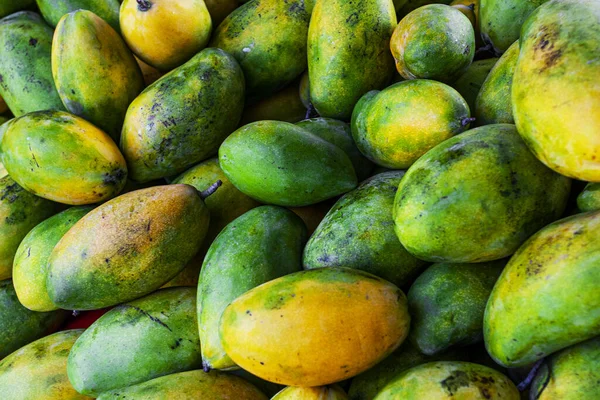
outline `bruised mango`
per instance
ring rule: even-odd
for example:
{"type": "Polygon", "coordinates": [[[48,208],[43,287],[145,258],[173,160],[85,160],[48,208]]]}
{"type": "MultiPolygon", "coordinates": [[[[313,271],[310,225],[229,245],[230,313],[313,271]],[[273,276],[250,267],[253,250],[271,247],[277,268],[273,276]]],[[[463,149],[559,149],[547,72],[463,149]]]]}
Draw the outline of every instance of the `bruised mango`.
{"type": "Polygon", "coordinates": [[[53,27],[57,26],[60,20],[64,15],[80,9],[89,10],[108,23],[116,32],[120,32],[119,17],[120,0],[36,0],[38,6],[42,15],[49,25],[53,27]]]}
{"type": "Polygon", "coordinates": [[[271,400],[348,400],[348,396],[343,390],[343,389],[336,385],[331,386],[311,387],[287,387],[275,395],[271,400]]]}
{"type": "Polygon", "coordinates": [[[585,187],[583,191],[578,195],[577,200],[577,205],[579,210],[583,212],[591,211],[600,210],[600,184],[596,183],[588,183],[585,187]]]}
{"type": "Polygon", "coordinates": [[[307,111],[300,97],[298,82],[294,82],[287,87],[268,97],[246,107],[239,125],[244,125],[252,122],[264,120],[276,120],[294,123],[304,119],[307,111]]]}
{"type": "Polygon", "coordinates": [[[498,60],[498,58],[491,58],[482,60],[474,61],[467,69],[451,86],[458,91],[467,103],[472,114],[474,113],[475,107],[475,101],[483,83],[486,79],[491,70],[498,60]]]}

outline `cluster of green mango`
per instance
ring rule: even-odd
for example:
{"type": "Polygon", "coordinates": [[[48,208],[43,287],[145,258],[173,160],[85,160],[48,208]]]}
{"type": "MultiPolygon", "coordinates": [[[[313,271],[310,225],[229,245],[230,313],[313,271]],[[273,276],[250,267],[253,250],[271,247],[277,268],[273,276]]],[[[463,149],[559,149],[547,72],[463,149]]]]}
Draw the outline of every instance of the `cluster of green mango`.
{"type": "Polygon", "coordinates": [[[305,400],[501,399],[592,400],[600,398],[600,196],[600,1],[589,0],[0,0],[0,400],[126,399],[305,400]],[[78,329],[77,320],[100,309],[100,317],[78,329]]]}

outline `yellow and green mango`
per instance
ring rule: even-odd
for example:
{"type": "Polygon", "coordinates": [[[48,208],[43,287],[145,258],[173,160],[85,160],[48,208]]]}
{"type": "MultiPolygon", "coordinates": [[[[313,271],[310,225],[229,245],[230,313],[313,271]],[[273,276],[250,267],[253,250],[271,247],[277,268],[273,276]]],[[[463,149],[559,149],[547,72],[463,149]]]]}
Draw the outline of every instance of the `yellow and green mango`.
{"type": "Polygon", "coordinates": [[[600,210],[600,184],[596,183],[588,183],[585,187],[583,191],[578,195],[577,200],[577,205],[579,210],[583,212],[593,211],[600,210]]]}
{"type": "Polygon", "coordinates": [[[108,23],[116,32],[120,33],[119,16],[119,12],[120,4],[119,0],[36,0],[38,6],[42,15],[49,25],[53,27],[57,26],[60,20],[64,15],[80,9],[89,10],[108,23]]]}

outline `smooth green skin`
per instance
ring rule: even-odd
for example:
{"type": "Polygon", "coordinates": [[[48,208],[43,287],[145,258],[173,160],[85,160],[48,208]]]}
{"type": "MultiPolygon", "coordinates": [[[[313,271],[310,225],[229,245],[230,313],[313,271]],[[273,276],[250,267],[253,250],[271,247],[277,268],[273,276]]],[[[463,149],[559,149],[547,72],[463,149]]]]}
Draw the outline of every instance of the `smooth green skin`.
{"type": "Polygon", "coordinates": [[[0,20],[0,46],[3,50],[0,60],[0,94],[14,115],[18,117],[30,112],[41,110],[61,110],[65,109],[54,84],[51,69],[51,52],[53,31],[38,14],[31,12],[18,12],[0,20]]]}
{"type": "Polygon", "coordinates": [[[469,345],[483,341],[483,315],[488,298],[494,285],[506,263],[503,259],[495,262],[480,264],[434,264],[419,276],[412,285],[407,295],[409,304],[409,311],[412,317],[409,338],[422,353],[429,355],[435,355],[451,347],[469,345]]]}
{"type": "Polygon", "coordinates": [[[42,15],[50,26],[55,27],[58,25],[59,21],[64,15],[80,9],[90,10],[109,24],[116,32],[120,33],[119,15],[120,3],[118,0],[34,0],[36,1],[42,15]]]}
{"type": "Polygon", "coordinates": [[[491,58],[482,60],[474,61],[468,68],[452,85],[461,95],[467,103],[473,114],[475,108],[475,102],[483,84],[491,70],[499,59],[497,58],[491,58]]]}
{"type": "Polygon", "coordinates": [[[0,18],[7,16],[21,10],[29,9],[35,5],[35,0],[3,0],[0,4],[0,18]]]}
{"type": "Polygon", "coordinates": [[[314,204],[347,192],[355,188],[357,184],[356,174],[349,158],[342,149],[293,124],[279,121],[261,121],[246,125],[233,133],[225,140],[219,149],[219,162],[224,172],[229,179],[240,191],[253,198],[264,203],[285,206],[302,206],[314,204]]]}
{"type": "Polygon", "coordinates": [[[308,67],[310,79],[310,96],[312,103],[320,116],[333,118],[346,121],[350,119],[355,103],[368,91],[385,87],[394,74],[393,60],[389,52],[389,41],[397,22],[394,6],[391,0],[331,0],[327,1],[317,1],[312,13],[308,35],[308,67]]]}
{"type": "Polygon", "coordinates": [[[519,136],[514,125],[498,124],[477,128],[445,141],[421,157],[407,172],[399,186],[394,205],[395,232],[406,249],[418,258],[435,262],[480,262],[500,259],[513,254],[526,239],[542,227],[560,217],[565,209],[570,190],[571,181],[547,168],[533,156],[519,136]]]}
{"type": "Polygon", "coordinates": [[[500,58],[494,66],[483,83],[475,101],[474,114],[478,125],[484,125],[504,123],[514,124],[511,96],[512,81],[519,54],[519,41],[515,41],[500,58]]]}
{"type": "Polygon", "coordinates": [[[568,217],[547,226],[530,238],[510,260],[496,284],[488,301],[484,317],[484,339],[488,352],[498,364],[508,367],[517,367],[527,365],[557,351],[600,334],[600,299],[596,296],[600,273],[597,267],[600,254],[600,247],[597,238],[600,227],[600,212],[595,211],[568,217]]]}
{"type": "Polygon", "coordinates": [[[354,167],[358,181],[362,181],[371,175],[371,172],[374,167],[373,163],[366,158],[359,150],[352,137],[351,129],[349,124],[335,119],[318,117],[301,121],[295,124],[301,127],[342,149],[348,156],[354,167]]]}
{"type": "Polygon", "coordinates": [[[128,109],[121,138],[121,147],[130,168],[130,175],[133,180],[145,182],[155,179],[174,175],[184,171],[189,167],[216,154],[220,144],[237,126],[242,114],[244,105],[244,75],[237,61],[230,55],[219,49],[209,48],[203,50],[186,63],[167,74],[146,88],[128,109]]]}
{"type": "Polygon", "coordinates": [[[0,239],[0,280],[11,278],[14,257],[21,240],[26,236],[28,232],[38,224],[55,213],[56,209],[56,204],[50,201],[43,199],[28,192],[16,183],[9,175],[0,178],[0,239]]]}
{"type": "Polygon", "coordinates": [[[0,358],[6,357],[14,351],[40,338],[56,331],[62,324],[69,313],[63,310],[47,312],[34,312],[24,307],[19,301],[11,279],[0,281],[0,331],[2,334],[0,337],[0,358]]]}
{"type": "Polygon", "coordinates": [[[578,209],[582,212],[586,212],[591,211],[600,210],[600,183],[588,183],[585,187],[583,191],[578,195],[577,199],[577,203],[578,209]]]}
{"type": "Polygon", "coordinates": [[[68,358],[67,371],[70,381],[75,389],[80,393],[96,397],[101,393],[134,385],[165,375],[201,368],[200,342],[198,336],[195,301],[197,289],[188,287],[163,289],[134,301],[120,305],[110,310],[91,325],[74,345],[68,358]]]}
{"type": "Polygon", "coordinates": [[[31,310],[41,312],[55,310],[59,308],[51,301],[46,288],[47,264],[50,255],[55,246],[66,232],[80,219],[93,208],[88,206],[73,207],[47,219],[34,227],[21,242],[16,252],[13,267],[13,281],[19,300],[23,305],[31,310]]]}
{"type": "Polygon", "coordinates": [[[307,231],[304,222],[290,210],[275,206],[262,206],[247,212],[229,224],[218,236],[208,250],[200,273],[197,302],[199,331],[203,358],[203,365],[210,368],[226,370],[237,366],[227,355],[221,344],[219,333],[219,324],[222,313],[231,301],[253,288],[269,281],[302,270],[302,251],[307,239],[307,231]]]}
{"type": "Polygon", "coordinates": [[[213,34],[210,46],[220,48],[234,56],[240,64],[246,79],[246,89],[248,97],[252,100],[267,97],[286,86],[304,72],[307,66],[306,43],[310,14],[306,11],[303,0],[252,0],[233,11],[218,27],[213,34]]]}
{"type": "Polygon", "coordinates": [[[343,196],[328,213],[313,234],[304,249],[303,262],[305,269],[328,267],[343,267],[359,269],[373,274],[389,281],[400,287],[408,285],[427,263],[414,257],[403,248],[394,231],[394,224],[392,216],[394,197],[401,179],[404,175],[404,171],[392,171],[377,175],[363,182],[358,188],[343,196]]]}

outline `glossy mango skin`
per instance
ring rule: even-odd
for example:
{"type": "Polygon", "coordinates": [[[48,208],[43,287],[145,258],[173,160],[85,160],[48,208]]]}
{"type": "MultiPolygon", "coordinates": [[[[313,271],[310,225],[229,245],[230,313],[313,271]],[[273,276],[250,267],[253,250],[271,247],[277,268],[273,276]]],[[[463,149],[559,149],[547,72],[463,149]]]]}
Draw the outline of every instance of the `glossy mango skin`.
{"type": "Polygon", "coordinates": [[[378,165],[394,169],[407,169],[420,157],[439,143],[466,130],[470,113],[468,104],[455,89],[443,83],[430,80],[419,79],[399,82],[379,92],[368,92],[355,107],[352,117],[352,135],[360,151],[378,165]]]}
{"type": "Polygon", "coordinates": [[[484,81],[485,81],[488,75],[498,60],[498,58],[487,59],[474,61],[467,69],[451,86],[458,91],[467,103],[472,114],[475,112],[475,101],[484,81]]]}
{"type": "Polygon", "coordinates": [[[18,12],[0,20],[0,46],[3,50],[0,60],[0,94],[3,98],[14,115],[18,117],[30,112],[41,110],[61,110],[65,109],[56,90],[51,70],[51,47],[53,31],[38,14],[31,12],[18,12]],[[31,79],[32,75],[36,79],[31,79]]]}
{"type": "Polygon", "coordinates": [[[178,185],[157,186],[127,193],[97,207],[77,222],[61,239],[53,250],[48,261],[47,290],[52,302],[61,308],[77,310],[99,309],[134,299],[154,291],[180,272],[199,249],[206,234],[209,221],[209,212],[195,189],[191,185],[178,185]]]}
{"type": "Polygon", "coordinates": [[[22,305],[33,311],[44,312],[59,309],[49,298],[46,286],[47,266],[48,259],[54,247],[66,232],[80,219],[92,209],[89,205],[81,207],[73,207],[47,219],[34,227],[20,243],[16,253],[13,265],[13,281],[17,295],[22,305]]]}
{"type": "Polygon", "coordinates": [[[275,120],[295,123],[304,120],[307,110],[303,103],[299,93],[299,83],[295,81],[285,88],[270,96],[255,103],[246,106],[239,125],[244,125],[252,122],[264,120],[275,120]]]}
{"type": "Polygon", "coordinates": [[[110,310],[91,325],[82,335],[73,347],[68,359],[67,368],[69,379],[75,389],[80,393],[96,397],[103,392],[127,387],[161,376],[201,368],[201,362],[195,305],[196,289],[187,287],[163,289],[134,301],[122,304],[110,310]]]}
{"type": "Polygon", "coordinates": [[[393,77],[393,61],[388,51],[390,38],[397,22],[394,7],[391,0],[358,0],[350,2],[346,0],[333,0],[321,2],[317,1],[312,13],[308,35],[308,68],[310,80],[310,96],[312,103],[320,116],[349,121],[354,105],[366,92],[375,89],[382,89],[393,77]]]}
{"type": "Polygon", "coordinates": [[[306,69],[307,63],[306,49],[307,45],[307,37],[310,15],[306,12],[303,0],[252,0],[233,11],[216,29],[209,46],[220,48],[234,56],[240,64],[246,79],[246,91],[251,100],[267,97],[288,85],[306,69]]]}
{"type": "Polygon", "coordinates": [[[79,9],[89,10],[108,23],[116,32],[120,33],[119,16],[119,12],[120,4],[119,0],[36,0],[38,6],[42,15],[50,26],[55,27],[58,25],[59,21],[64,15],[79,9]]]}
{"type": "Polygon", "coordinates": [[[35,5],[35,0],[4,0],[0,5],[0,18],[7,16],[21,10],[29,9],[35,5]]]}
{"type": "Polygon", "coordinates": [[[597,288],[599,277],[597,266],[597,256],[600,250],[597,239],[600,226],[600,212],[589,212],[566,218],[549,225],[535,234],[514,254],[497,282],[487,303],[484,319],[484,337],[487,350],[497,363],[507,367],[524,366],[559,350],[600,334],[600,318],[596,311],[599,306],[597,288]]]}
{"type": "Polygon", "coordinates": [[[219,145],[237,126],[242,113],[244,101],[244,76],[236,60],[230,55],[219,49],[209,48],[200,52],[185,64],[162,77],[143,91],[131,104],[127,112],[123,128],[120,145],[129,167],[131,179],[144,182],[181,173],[189,167],[216,154],[219,145]]]}
{"type": "Polygon", "coordinates": [[[349,400],[347,395],[338,385],[333,385],[331,386],[309,387],[297,387],[289,386],[278,393],[270,400],[349,400]]]}
{"type": "Polygon", "coordinates": [[[410,253],[422,259],[435,262],[481,262],[499,259],[513,254],[526,239],[542,227],[560,217],[566,206],[571,184],[570,180],[552,171],[537,160],[529,151],[512,124],[496,124],[477,128],[441,143],[422,157],[409,169],[400,183],[395,199],[394,210],[396,232],[401,242],[410,253]]]}
{"type": "Polygon", "coordinates": [[[584,189],[577,198],[577,205],[579,210],[583,212],[593,211],[600,210],[600,184],[594,183],[588,183],[584,189]]]}
{"type": "Polygon", "coordinates": [[[365,272],[346,268],[322,268],[292,274],[273,280],[249,291],[228,305],[221,318],[220,334],[223,347],[234,362],[251,373],[269,381],[292,386],[321,386],[342,380],[367,370],[397,348],[407,336],[410,320],[406,305],[406,299],[402,291],[392,284],[365,272]],[[322,349],[315,353],[314,348],[322,349]]]}
{"type": "Polygon", "coordinates": [[[600,140],[598,133],[600,126],[600,83],[597,78],[600,73],[600,51],[596,41],[600,34],[600,3],[593,0],[574,0],[558,1],[552,0],[539,7],[523,25],[520,43],[520,53],[514,75],[512,89],[513,112],[517,129],[534,154],[549,167],[564,175],[591,182],[600,181],[600,140]]]}
{"type": "Polygon", "coordinates": [[[200,273],[197,304],[198,312],[198,323],[204,367],[227,370],[237,366],[227,355],[221,344],[219,333],[219,322],[223,312],[230,302],[251,289],[269,281],[302,270],[302,251],[307,239],[306,227],[301,219],[291,211],[277,206],[262,206],[247,212],[232,222],[220,233],[208,250],[200,273]]]}
{"type": "Polygon", "coordinates": [[[90,204],[106,200],[118,194],[125,185],[127,174],[127,167],[122,154],[109,136],[98,128],[81,118],[65,112],[57,111],[42,111],[28,114],[15,120],[9,126],[2,139],[2,161],[9,174],[25,189],[41,197],[66,204],[75,205],[90,204]]]}
{"type": "Polygon", "coordinates": [[[58,332],[40,339],[23,347],[0,361],[0,391],[5,399],[24,400],[36,400],[40,399],[57,400],[86,400],[91,398],[78,393],[74,389],[68,379],[66,371],[67,357],[74,343],[84,330],[78,329],[58,332]]]}
{"type": "Polygon", "coordinates": [[[246,125],[237,130],[226,139],[219,149],[219,163],[224,172],[232,183],[242,192],[255,199],[264,203],[286,206],[302,206],[314,204],[352,190],[357,184],[356,175],[350,159],[340,148],[299,127],[289,123],[277,121],[261,121],[246,125]]]}

